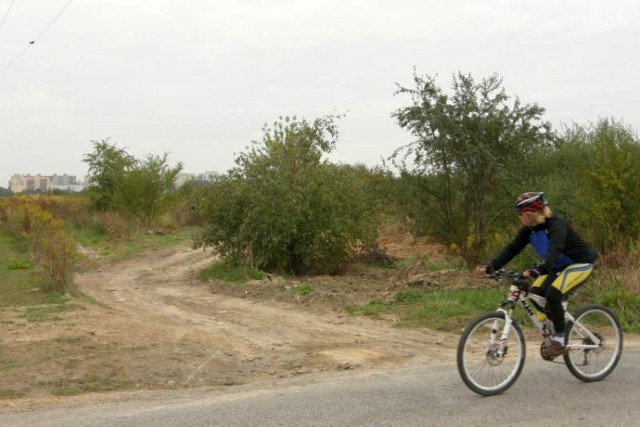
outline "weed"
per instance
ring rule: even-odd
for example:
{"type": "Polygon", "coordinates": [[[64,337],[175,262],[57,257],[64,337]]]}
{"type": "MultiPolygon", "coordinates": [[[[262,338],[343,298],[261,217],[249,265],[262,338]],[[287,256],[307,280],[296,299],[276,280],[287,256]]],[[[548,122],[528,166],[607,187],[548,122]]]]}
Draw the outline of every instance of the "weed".
{"type": "Polygon", "coordinates": [[[390,310],[391,304],[387,302],[377,299],[372,300],[366,304],[358,306],[351,306],[346,308],[346,310],[349,314],[370,316],[376,318],[380,318],[382,313],[389,312],[390,310]]]}
{"type": "Polygon", "coordinates": [[[243,283],[252,280],[261,280],[265,277],[260,271],[252,268],[239,267],[231,266],[223,262],[217,262],[204,269],[201,274],[202,279],[206,280],[213,279],[226,282],[239,283],[243,283]]]}
{"type": "Polygon", "coordinates": [[[309,284],[303,283],[304,284],[296,285],[292,288],[294,293],[305,296],[310,294],[314,292],[314,290],[313,286],[309,284]]]}
{"type": "Polygon", "coordinates": [[[33,268],[32,264],[23,260],[15,259],[10,259],[8,264],[7,267],[9,270],[28,270],[33,268]]]}

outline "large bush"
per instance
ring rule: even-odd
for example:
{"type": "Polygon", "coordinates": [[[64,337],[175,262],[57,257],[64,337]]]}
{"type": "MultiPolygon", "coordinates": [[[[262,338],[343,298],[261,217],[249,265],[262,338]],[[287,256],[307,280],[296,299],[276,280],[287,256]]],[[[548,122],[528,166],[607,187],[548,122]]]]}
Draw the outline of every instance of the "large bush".
{"type": "Polygon", "coordinates": [[[569,217],[579,226],[586,237],[604,253],[615,251],[630,252],[638,251],[637,243],[640,236],[640,201],[637,197],[640,193],[640,142],[631,128],[613,119],[601,119],[595,125],[583,126],[576,125],[565,129],[556,149],[550,156],[545,182],[556,211],[569,217]]]}
{"type": "Polygon", "coordinates": [[[377,223],[367,198],[366,180],[358,179],[359,169],[330,163],[322,157],[334,148],[337,140],[337,130],[333,117],[324,117],[311,122],[294,118],[282,118],[271,128],[265,126],[263,140],[255,143],[236,159],[237,167],[204,191],[205,196],[196,204],[206,215],[208,225],[198,240],[197,245],[214,247],[223,258],[236,264],[248,262],[263,270],[299,274],[336,272],[355,251],[371,247],[374,243],[377,223]]]}

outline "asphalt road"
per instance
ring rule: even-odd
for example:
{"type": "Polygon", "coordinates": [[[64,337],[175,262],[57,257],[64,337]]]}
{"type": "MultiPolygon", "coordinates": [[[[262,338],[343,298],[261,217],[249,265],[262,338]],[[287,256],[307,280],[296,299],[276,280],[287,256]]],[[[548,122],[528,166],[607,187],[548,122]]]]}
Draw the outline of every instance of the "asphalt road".
{"type": "Polygon", "coordinates": [[[583,383],[574,378],[562,364],[544,362],[534,355],[530,357],[518,382],[504,394],[491,397],[481,397],[472,392],[462,383],[454,366],[407,368],[383,372],[347,372],[342,376],[306,384],[299,384],[259,389],[226,389],[225,393],[213,392],[148,399],[104,403],[74,408],[52,409],[18,413],[0,413],[0,426],[88,426],[93,427],[116,426],[397,426],[559,426],[640,426],[640,351],[626,351],[616,371],[603,381],[595,383],[583,383]]]}

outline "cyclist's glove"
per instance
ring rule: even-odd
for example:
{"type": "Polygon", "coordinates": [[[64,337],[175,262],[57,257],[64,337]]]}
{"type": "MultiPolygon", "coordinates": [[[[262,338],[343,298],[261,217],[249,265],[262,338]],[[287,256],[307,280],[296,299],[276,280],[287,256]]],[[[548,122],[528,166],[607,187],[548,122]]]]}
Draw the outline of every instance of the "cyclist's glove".
{"type": "Polygon", "coordinates": [[[528,272],[528,276],[533,279],[537,279],[541,274],[541,272],[537,269],[533,268],[525,271],[527,274],[528,272]]]}

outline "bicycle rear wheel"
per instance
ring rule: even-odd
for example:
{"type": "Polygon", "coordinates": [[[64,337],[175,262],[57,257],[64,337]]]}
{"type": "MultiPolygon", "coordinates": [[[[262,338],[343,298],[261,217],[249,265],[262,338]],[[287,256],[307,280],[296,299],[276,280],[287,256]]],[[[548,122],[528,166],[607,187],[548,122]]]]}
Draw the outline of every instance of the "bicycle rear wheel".
{"type": "Polygon", "coordinates": [[[467,325],[460,339],[457,351],[457,367],[463,381],[470,389],[479,394],[487,396],[499,394],[505,391],[514,384],[523,369],[525,358],[525,343],[521,328],[515,323],[511,323],[504,354],[500,355],[498,351],[500,345],[499,341],[505,324],[505,314],[500,312],[491,312],[480,316],[467,325]]]}
{"type": "Polygon", "coordinates": [[[569,349],[568,353],[563,356],[568,369],[576,378],[586,382],[598,381],[603,379],[615,369],[621,357],[623,346],[623,336],[619,321],[613,312],[605,306],[595,304],[583,307],[574,314],[576,321],[567,325],[566,338],[566,343],[569,349]],[[585,329],[589,331],[602,342],[597,348],[579,348],[582,346],[595,344],[593,339],[588,336],[585,329]]]}

